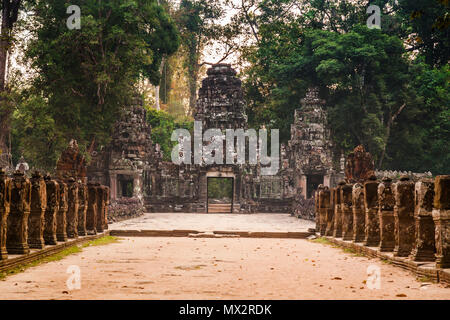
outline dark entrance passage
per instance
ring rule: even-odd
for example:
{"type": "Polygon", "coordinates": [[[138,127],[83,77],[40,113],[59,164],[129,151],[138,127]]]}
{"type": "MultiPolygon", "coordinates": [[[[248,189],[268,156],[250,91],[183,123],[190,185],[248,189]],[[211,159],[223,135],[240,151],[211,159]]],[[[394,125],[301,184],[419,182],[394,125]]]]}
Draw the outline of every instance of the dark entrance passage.
{"type": "Polygon", "coordinates": [[[324,176],[322,175],[308,175],[307,178],[307,198],[312,198],[314,195],[314,191],[317,190],[317,189],[319,185],[324,183],[324,176]]]}
{"type": "Polygon", "coordinates": [[[207,213],[232,213],[233,205],[234,182],[234,178],[229,178],[207,177],[207,213]]]}

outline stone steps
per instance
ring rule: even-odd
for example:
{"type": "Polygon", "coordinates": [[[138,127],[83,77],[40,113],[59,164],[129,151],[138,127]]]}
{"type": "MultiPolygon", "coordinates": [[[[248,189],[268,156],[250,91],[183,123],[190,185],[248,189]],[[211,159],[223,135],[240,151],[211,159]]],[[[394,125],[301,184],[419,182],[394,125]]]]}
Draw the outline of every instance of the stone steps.
{"type": "Polygon", "coordinates": [[[208,213],[231,213],[232,211],[232,204],[208,204],[208,213]]]}

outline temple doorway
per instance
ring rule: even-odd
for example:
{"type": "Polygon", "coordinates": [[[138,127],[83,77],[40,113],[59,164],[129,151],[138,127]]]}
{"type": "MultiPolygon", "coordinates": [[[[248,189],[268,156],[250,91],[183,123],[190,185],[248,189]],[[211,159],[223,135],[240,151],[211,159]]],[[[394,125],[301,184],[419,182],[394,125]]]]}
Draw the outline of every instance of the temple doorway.
{"type": "Polygon", "coordinates": [[[222,177],[207,177],[207,213],[232,213],[233,211],[234,180],[234,178],[222,177]]]}
{"type": "Polygon", "coordinates": [[[307,198],[309,199],[314,197],[314,191],[317,190],[317,189],[319,185],[324,183],[324,176],[322,175],[308,175],[307,178],[307,198]]]}

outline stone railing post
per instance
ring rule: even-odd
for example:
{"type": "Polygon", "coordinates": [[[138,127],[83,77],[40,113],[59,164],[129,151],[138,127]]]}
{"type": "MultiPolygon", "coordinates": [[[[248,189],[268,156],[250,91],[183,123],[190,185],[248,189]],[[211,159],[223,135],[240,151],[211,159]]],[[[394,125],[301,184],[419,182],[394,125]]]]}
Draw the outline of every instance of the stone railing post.
{"type": "Polygon", "coordinates": [[[105,190],[104,186],[103,186],[99,184],[96,185],[97,191],[97,212],[96,229],[98,233],[100,233],[104,231],[104,219],[105,207],[104,194],[105,190]]]}
{"type": "Polygon", "coordinates": [[[395,200],[393,190],[392,181],[393,180],[387,177],[384,177],[378,187],[379,214],[380,224],[380,252],[392,252],[395,247],[395,223],[394,212],[395,200]]]}
{"type": "Polygon", "coordinates": [[[28,254],[30,251],[28,244],[28,219],[30,214],[31,194],[31,184],[28,178],[25,177],[24,172],[16,171],[13,178],[11,193],[11,200],[10,213],[8,217],[7,242],[7,250],[9,254],[28,254]]]}
{"type": "Polygon", "coordinates": [[[88,192],[87,185],[83,183],[79,182],[78,195],[79,204],[78,211],[78,235],[81,236],[85,236],[87,235],[86,224],[86,215],[88,207],[88,192]]]}
{"type": "Polygon", "coordinates": [[[93,235],[97,234],[96,224],[97,216],[97,191],[96,187],[94,183],[88,183],[87,188],[88,186],[88,206],[86,218],[86,224],[87,234],[89,235],[93,235]]]}
{"type": "Polygon", "coordinates": [[[57,240],[63,242],[68,241],[67,232],[67,221],[68,199],[68,188],[66,183],[59,179],[58,183],[60,187],[59,208],[57,215],[57,240]]]}
{"type": "Polygon", "coordinates": [[[321,184],[320,184],[314,195],[315,205],[315,218],[316,226],[315,228],[316,232],[320,232],[320,202],[319,195],[321,191],[322,191],[324,186],[321,184]]]}
{"type": "Polygon", "coordinates": [[[365,218],[364,195],[364,188],[362,184],[358,183],[353,185],[352,192],[352,200],[353,222],[353,242],[363,242],[365,238],[365,218]]]}
{"type": "Polygon", "coordinates": [[[78,238],[78,212],[79,208],[78,197],[78,184],[74,178],[70,178],[67,183],[68,191],[68,200],[67,223],[67,234],[68,238],[78,238]]]}
{"type": "Polygon", "coordinates": [[[47,199],[46,184],[43,177],[39,172],[35,172],[30,180],[32,189],[31,190],[31,205],[29,218],[28,223],[28,244],[30,248],[37,249],[43,249],[45,246],[45,242],[43,237],[44,233],[45,223],[45,213],[47,205],[47,199]]]}
{"type": "Polygon", "coordinates": [[[326,215],[327,226],[326,229],[325,236],[333,236],[334,230],[334,223],[335,201],[335,197],[336,193],[335,188],[331,188],[330,191],[330,208],[327,210],[326,215]]]}
{"type": "Polygon", "coordinates": [[[342,223],[342,234],[343,240],[349,241],[353,239],[353,221],[352,198],[352,184],[344,184],[341,188],[341,201],[342,223]]]}
{"type": "Polygon", "coordinates": [[[334,198],[335,202],[334,210],[335,208],[334,217],[334,224],[333,237],[337,238],[342,237],[342,208],[341,189],[344,184],[345,186],[345,182],[341,181],[338,185],[335,190],[335,196],[334,198]]]}
{"type": "Polygon", "coordinates": [[[435,184],[435,188],[434,207],[432,213],[435,224],[436,254],[436,268],[450,268],[450,191],[450,175],[445,175],[436,177],[435,184]]]}
{"type": "Polygon", "coordinates": [[[319,231],[321,236],[324,236],[326,232],[327,224],[327,212],[330,208],[330,191],[328,187],[324,187],[319,193],[319,206],[320,222],[319,231]]]}
{"type": "Polygon", "coordinates": [[[57,235],[56,237],[57,229],[57,216],[59,211],[60,193],[60,186],[56,180],[52,180],[50,175],[46,175],[45,178],[47,198],[47,205],[45,213],[45,222],[44,233],[43,237],[46,245],[57,245],[57,235]]]}
{"type": "Polygon", "coordinates": [[[415,209],[414,213],[415,223],[415,244],[410,257],[413,261],[435,261],[435,254],[436,250],[435,241],[435,226],[432,215],[434,198],[434,181],[430,179],[426,179],[415,184],[415,209]]]}
{"type": "Polygon", "coordinates": [[[11,179],[7,177],[5,170],[0,168],[0,260],[4,260],[8,257],[6,248],[7,236],[8,216],[10,212],[11,190],[11,179]]]}
{"type": "Polygon", "coordinates": [[[403,257],[409,256],[414,245],[415,241],[415,232],[414,209],[414,193],[415,185],[408,176],[403,176],[395,185],[394,189],[395,201],[394,213],[395,223],[395,239],[396,243],[394,251],[394,256],[403,257]]]}
{"type": "Polygon", "coordinates": [[[105,202],[104,211],[104,230],[108,230],[108,212],[110,201],[110,188],[106,186],[105,187],[104,198],[105,202]]]}
{"type": "Polygon", "coordinates": [[[378,182],[375,176],[372,176],[368,181],[364,183],[364,195],[365,217],[365,235],[364,244],[365,246],[374,247],[378,246],[380,241],[380,231],[378,211],[378,182]]]}

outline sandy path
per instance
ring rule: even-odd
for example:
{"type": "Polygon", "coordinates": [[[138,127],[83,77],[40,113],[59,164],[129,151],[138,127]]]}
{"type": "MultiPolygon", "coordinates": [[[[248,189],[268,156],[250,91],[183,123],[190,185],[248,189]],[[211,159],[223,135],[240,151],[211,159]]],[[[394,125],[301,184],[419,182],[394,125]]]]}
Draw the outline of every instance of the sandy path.
{"type": "Polygon", "coordinates": [[[262,232],[266,231],[275,232],[305,232],[310,228],[315,228],[315,222],[296,218],[288,214],[265,214],[261,213],[249,214],[203,214],[181,213],[147,213],[141,217],[111,224],[109,226],[109,230],[186,230],[209,231],[251,231],[262,232]]]}
{"type": "Polygon", "coordinates": [[[417,281],[411,274],[396,267],[382,263],[377,259],[357,257],[329,246],[304,240],[288,239],[230,239],[158,238],[129,238],[106,246],[85,248],[82,253],[72,255],[60,261],[44,264],[0,281],[0,299],[450,299],[450,289],[437,284],[425,285],[417,281]],[[372,264],[381,267],[381,290],[370,290],[366,285],[367,267],[372,264]],[[69,265],[78,265],[81,270],[81,290],[67,290],[66,281],[69,276],[66,272],[69,265]],[[400,294],[407,297],[396,297],[400,294]]]}

